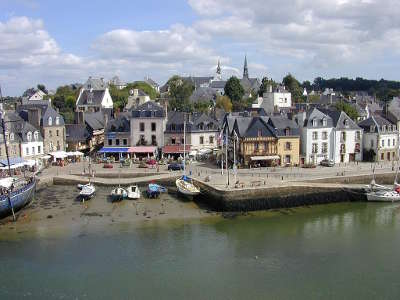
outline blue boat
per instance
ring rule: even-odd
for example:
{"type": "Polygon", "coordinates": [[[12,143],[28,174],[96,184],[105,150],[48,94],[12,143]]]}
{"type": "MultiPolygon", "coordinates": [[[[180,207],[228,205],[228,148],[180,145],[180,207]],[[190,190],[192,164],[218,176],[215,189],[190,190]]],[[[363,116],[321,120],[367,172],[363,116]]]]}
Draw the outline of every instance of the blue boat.
{"type": "Polygon", "coordinates": [[[11,206],[10,205],[10,200],[15,213],[16,212],[31,202],[32,198],[33,199],[36,188],[37,180],[32,178],[32,181],[27,183],[27,184],[20,187],[15,188],[9,195],[0,195],[0,217],[3,218],[12,214],[11,206]]]}
{"type": "Polygon", "coordinates": [[[148,197],[151,198],[156,198],[162,193],[166,192],[167,190],[166,188],[157,184],[152,184],[154,183],[150,184],[149,183],[148,187],[146,191],[148,197]]]}

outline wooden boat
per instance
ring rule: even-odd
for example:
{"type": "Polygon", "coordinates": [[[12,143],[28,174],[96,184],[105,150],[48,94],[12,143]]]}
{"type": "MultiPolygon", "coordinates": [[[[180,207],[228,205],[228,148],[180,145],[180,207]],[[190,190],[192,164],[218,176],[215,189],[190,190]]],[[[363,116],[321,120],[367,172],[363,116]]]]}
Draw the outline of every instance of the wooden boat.
{"type": "Polygon", "coordinates": [[[400,194],[396,191],[389,191],[382,190],[374,192],[368,193],[367,194],[367,199],[368,201],[381,202],[395,202],[400,201],[400,194]]]}
{"type": "Polygon", "coordinates": [[[82,199],[84,201],[92,198],[95,194],[96,189],[95,189],[94,185],[90,184],[89,184],[82,186],[82,189],[79,194],[80,199],[82,199]]]}
{"type": "Polygon", "coordinates": [[[112,201],[120,201],[126,198],[127,198],[128,194],[126,190],[120,187],[116,188],[111,191],[111,197],[112,201]]]}
{"type": "Polygon", "coordinates": [[[8,189],[8,193],[0,195],[0,217],[5,217],[11,215],[13,211],[15,212],[21,209],[25,206],[30,203],[34,196],[36,188],[37,181],[34,177],[30,180],[26,181],[27,180],[19,181],[13,181],[15,188],[11,190],[8,186],[1,186],[8,189]]]}
{"type": "Polygon", "coordinates": [[[135,186],[129,186],[127,190],[127,197],[130,199],[139,199],[141,194],[139,189],[138,186],[134,185],[135,186]]]}
{"type": "Polygon", "coordinates": [[[199,194],[200,194],[200,188],[194,185],[192,179],[189,177],[184,175],[176,180],[176,185],[180,193],[187,196],[195,196],[199,194]]]}

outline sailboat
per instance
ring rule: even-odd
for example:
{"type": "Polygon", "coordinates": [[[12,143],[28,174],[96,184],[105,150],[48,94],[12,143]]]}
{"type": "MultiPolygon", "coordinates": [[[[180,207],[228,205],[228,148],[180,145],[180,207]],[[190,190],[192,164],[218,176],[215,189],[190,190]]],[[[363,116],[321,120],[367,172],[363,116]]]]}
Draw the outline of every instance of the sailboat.
{"type": "Polygon", "coordinates": [[[183,174],[180,178],[176,179],[176,184],[178,191],[182,194],[186,196],[195,196],[199,194],[200,194],[200,188],[194,185],[193,181],[190,177],[186,176],[186,117],[184,113],[184,135],[183,164],[183,174]]]}
{"type": "MultiPolygon", "coordinates": [[[[2,131],[3,136],[4,140],[6,154],[8,166],[9,177],[0,180],[0,187],[3,191],[0,196],[0,217],[4,217],[8,216],[12,214],[14,222],[16,219],[15,212],[21,209],[25,206],[30,203],[34,196],[36,188],[37,181],[34,175],[32,178],[27,179],[23,179],[13,178],[11,173],[11,169],[9,156],[7,143],[6,138],[6,133],[4,117],[4,113],[2,105],[0,103],[0,112],[2,131]]],[[[0,98],[1,100],[1,93],[0,98]]]]}
{"type": "Polygon", "coordinates": [[[399,169],[399,160],[398,158],[396,169],[396,174],[393,185],[393,188],[383,186],[375,184],[375,175],[370,185],[371,187],[371,192],[367,193],[367,200],[369,201],[380,202],[395,202],[400,201],[400,187],[398,183],[397,182],[398,173],[399,169]]]}

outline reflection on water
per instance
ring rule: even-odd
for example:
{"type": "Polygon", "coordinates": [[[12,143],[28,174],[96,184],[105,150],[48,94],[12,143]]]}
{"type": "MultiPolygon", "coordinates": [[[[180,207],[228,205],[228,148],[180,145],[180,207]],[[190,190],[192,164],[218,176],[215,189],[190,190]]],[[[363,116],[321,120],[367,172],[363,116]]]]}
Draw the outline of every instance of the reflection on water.
{"type": "Polygon", "coordinates": [[[19,298],[26,296],[37,299],[53,298],[108,299],[112,298],[215,299],[273,299],[352,298],[356,299],[397,298],[400,293],[399,279],[400,261],[397,254],[400,248],[399,219],[399,205],[367,203],[344,203],[255,214],[230,220],[192,222],[186,221],[177,226],[151,226],[143,228],[124,226],[110,232],[106,226],[101,233],[86,232],[78,236],[51,239],[31,238],[15,242],[0,242],[0,277],[9,279],[1,282],[0,298],[19,298]]]}

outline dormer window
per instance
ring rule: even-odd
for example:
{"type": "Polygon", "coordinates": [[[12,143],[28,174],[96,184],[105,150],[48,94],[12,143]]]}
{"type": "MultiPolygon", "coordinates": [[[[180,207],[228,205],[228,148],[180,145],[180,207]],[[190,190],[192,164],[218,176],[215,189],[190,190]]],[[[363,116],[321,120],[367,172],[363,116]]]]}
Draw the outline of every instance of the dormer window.
{"type": "Polygon", "coordinates": [[[56,125],[59,125],[60,122],[58,121],[60,121],[58,116],[57,118],[56,116],[56,122],[55,120],[56,125]]]}
{"type": "Polygon", "coordinates": [[[322,124],[323,126],[327,126],[327,119],[325,118],[322,119],[322,124]]]}
{"type": "Polygon", "coordinates": [[[10,141],[13,141],[14,139],[14,133],[10,133],[10,138],[9,136],[10,141]]]}
{"type": "Polygon", "coordinates": [[[258,137],[261,137],[262,136],[262,132],[259,128],[258,133],[258,137]]]}
{"type": "Polygon", "coordinates": [[[386,125],[382,125],[382,132],[385,132],[386,130],[386,125]]]}
{"type": "Polygon", "coordinates": [[[313,127],[317,127],[317,120],[315,119],[312,120],[312,125],[313,127]]]}
{"type": "Polygon", "coordinates": [[[349,125],[349,121],[347,118],[344,122],[345,127],[348,127],[349,125]]]}
{"type": "Polygon", "coordinates": [[[39,136],[38,131],[35,131],[34,134],[34,139],[36,142],[39,138],[39,136]]]}
{"type": "Polygon", "coordinates": [[[27,134],[27,140],[30,142],[32,139],[32,134],[33,133],[29,132],[27,134]]]}
{"type": "Polygon", "coordinates": [[[370,127],[370,132],[375,132],[375,127],[376,126],[372,125],[370,127]]]}
{"type": "Polygon", "coordinates": [[[51,126],[52,126],[52,117],[49,117],[48,120],[48,125],[51,126]]]}
{"type": "Polygon", "coordinates": [[[285,136],[290,136],[290,129],[288,126],[285,130],[285,136]]]}

